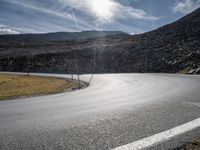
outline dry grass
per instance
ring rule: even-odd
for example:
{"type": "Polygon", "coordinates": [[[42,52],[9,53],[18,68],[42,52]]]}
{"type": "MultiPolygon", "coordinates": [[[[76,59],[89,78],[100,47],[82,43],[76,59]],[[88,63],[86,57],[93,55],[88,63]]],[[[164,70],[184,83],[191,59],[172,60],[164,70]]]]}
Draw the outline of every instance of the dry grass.
{"type": "Polygon", "coordinates": [[[4,100],[18,97],[25,96],[41,95],[57,93],[64,91],[64,90],[74,88],[78,86],[77,83],[69,81],[67,81],[64,79],[55,78],[47,77],[27,76],[20,75],[16,75],[0,74],[0,100],[4,100]]]}
{"type": "Polygon", "coordinates": [[[190,71],[187,69],[182,69],[184,70],[180,70],[179,73],[182,74],[186,74],[190,71]]]}
{"type": "Polygon", "coordinates": [[[200,139],[197,139],[192,142],[187,144],[186,144],[180,148],[176,149],[177,150],[200,150],[200,139]]]}

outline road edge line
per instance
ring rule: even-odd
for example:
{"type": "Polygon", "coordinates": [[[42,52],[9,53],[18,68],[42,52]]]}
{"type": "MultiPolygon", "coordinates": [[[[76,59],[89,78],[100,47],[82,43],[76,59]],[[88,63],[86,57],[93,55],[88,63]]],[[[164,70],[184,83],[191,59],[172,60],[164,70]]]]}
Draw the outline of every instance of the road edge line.
{"type": "Polygon", "coordinates": [[[140,140],[130,143],[117,147],[111,150],[139,150],[147,148],[162,142],[167,141],[176,136],[190,131],[196,128],[200,127],[200,118],[199,118],[197,119],[196,119],[187,123],[181,125],[165,131],[151,136],[149,137],[144,138],[140,140]]]}

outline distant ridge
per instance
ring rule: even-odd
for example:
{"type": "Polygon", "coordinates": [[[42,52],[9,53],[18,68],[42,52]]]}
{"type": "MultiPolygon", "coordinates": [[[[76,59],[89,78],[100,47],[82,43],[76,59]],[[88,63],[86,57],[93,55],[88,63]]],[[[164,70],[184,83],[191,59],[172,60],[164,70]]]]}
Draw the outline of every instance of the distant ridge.
{"type": "Polygon", "coordinates": [[[123,34],[127,34],[127,33],[119,31],[99,31],[91,30],[91,31],[73,32],[57,32],[53,33],[35,34],[23,34],[5,35],[0,35],[0,41],[1,43],[5,42],[16,43],[20,42],[31,43],[39,43],[53,41],[65,41],[69,40],[73,41],[80,41],[85,40],[91,38],[103,37],[111,35],[123,34]]]}

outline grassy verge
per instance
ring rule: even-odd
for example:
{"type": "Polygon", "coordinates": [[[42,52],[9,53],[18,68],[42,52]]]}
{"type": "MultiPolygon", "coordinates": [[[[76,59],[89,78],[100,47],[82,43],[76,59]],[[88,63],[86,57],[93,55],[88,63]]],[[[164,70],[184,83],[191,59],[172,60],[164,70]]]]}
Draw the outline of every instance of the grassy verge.
{"type": "Polygon", "coordinates": [[[187,144],[186,144],[179,148],[175,149],[176,150],[200,150],[200,139],[197,139],[192,142],[187,144]]]}
{"type": "Polygon", "coordinates": [[[188,74],[189,70],[187,69],[182,69],[184,70],[180,70],[179,73],[182,74],[188,74]]]}
{"type": "Polygon", "coordinates": [[[74,88],[78,88],[78,84],[75,82],[68,80],[70,81],[65,81],[67,80],[63,79],[48,77],[26,76],[22,75],[14,75],[4,74],[0,74],[0,100],[3,100],[10,99],[18,97],[27,96],[43,95],[57,93],[74,88]]]}

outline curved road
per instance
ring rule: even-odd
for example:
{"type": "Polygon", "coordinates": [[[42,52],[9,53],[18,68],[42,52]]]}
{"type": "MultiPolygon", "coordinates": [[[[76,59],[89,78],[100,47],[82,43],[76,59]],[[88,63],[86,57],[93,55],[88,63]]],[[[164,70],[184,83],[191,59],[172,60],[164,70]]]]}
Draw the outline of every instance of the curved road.
{"type": "MultiPolygon", "coordinates": [[[[0,101],[0,149],[70,149],[112,149],[153,135],[170,129],[191,121],[200,117],[200,76],[194,76],[162,74],[101,74],[95,75],[90,86],[84,89],[60,94],[28,98],[23,98],[16,100],[0,101]]],[[[196,129],[163,142],[147,148],[151,149],[170,149],[176,147],[185,142],[199,135],[200,128],[194,128],[196,129]]],[[[80,77],[84,81],[88,81],[91,75],[84,75],[80,77]]],[[[64,75],[50,75],[48,76],[67,77],[64,75]]],[[[39,75],[46,75],[44,74],[36,74],[39,75]]]]}

